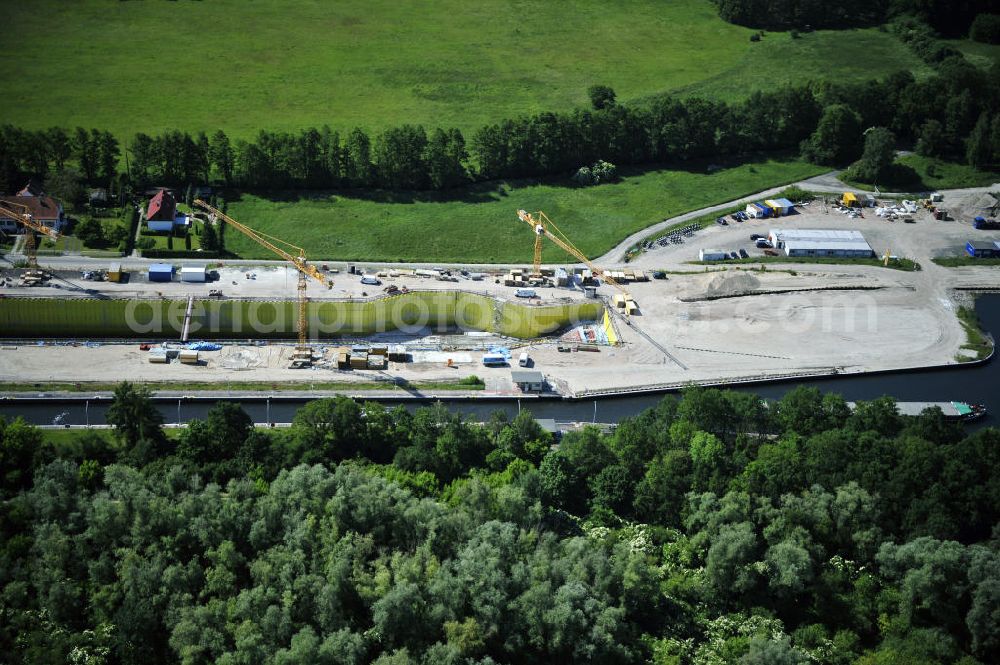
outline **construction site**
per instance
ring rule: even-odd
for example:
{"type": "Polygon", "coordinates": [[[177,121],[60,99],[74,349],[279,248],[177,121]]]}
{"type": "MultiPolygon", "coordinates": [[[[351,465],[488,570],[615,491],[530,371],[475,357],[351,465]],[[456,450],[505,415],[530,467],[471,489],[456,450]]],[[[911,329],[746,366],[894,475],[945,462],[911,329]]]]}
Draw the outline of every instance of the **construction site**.
{"type": "Polygon", "coordinates": [[[214,223],[230,225],[275,253],[275,262],[183,262],[183,266],[166,264],[164,280],[148,260],[126,259],[103,273],[94,263],[73,265],[69,257],[4,270],[0,280],[0,320],[6,341],[0,351],[0,383],[141,381],[280,384],[341,383],[451,383],[473,375],[483,380],[480,394],[581,396],[678,387],[694,383],[736,382],[948,365],[977,358],[955,313],[974,291],[1000,290],[1000,272],[993,264],[941,267],[932,258],[961,255],[969,238],[1000,241],[1000,232],[972,227],[983,201],[983,191],[943,192],[949,212],[945,220],[928,206],[896,216],[892,200],[869,209],[821,201],[791,204],[780,218],[738,218],[710,225],[675,225],[661,243],[654,229],[638,242],[631,238],[604,257],[589,261],[543,212],[512,211],[512,223],[524,224],[526,244],[534,239],[534,262],[523,266],[376,265],[308,260],[307,250],[258,233],[201,201],[214,223]],[[761,237],[840,237],[846,230],[862,237],[875,258],[793,262],[761,249],[761,237]],[[566,265],[540,265],[541,247],[550,241],[567,253],[566,265]],[[181,272],[199,265],[204,281],[184,281],[181,272]],[[705,248],[716,248],[725,258],[702,262],[705,248]],[[540,375],[541,381],[518,380],[525,368],[540,375]],[[917,269],[897,269],[901,257],[917,269]],[[620,260],[630,246],[630,262],[620,260]]]}

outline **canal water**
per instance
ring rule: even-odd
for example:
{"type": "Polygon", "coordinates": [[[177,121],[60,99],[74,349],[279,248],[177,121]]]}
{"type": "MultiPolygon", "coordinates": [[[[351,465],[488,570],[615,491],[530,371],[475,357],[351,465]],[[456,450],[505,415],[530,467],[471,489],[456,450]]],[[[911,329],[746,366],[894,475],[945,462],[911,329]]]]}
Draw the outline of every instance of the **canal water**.
{"type": "MultiPolygon", "coordinates": [[[[961,401],[986,405],[989,415],[975,423],[975,427],[1000,425],[1000,361],[994,360],[985,364],[944,369],[829,378],[748,386],[733,386],[735,390],[754,393],[768,399],[777,399],[796,386],[808,386],[840,394],[849,401],[869,400],[889,394],[899,401],[961,401]]],[[[530,409],[536,418],[548,418],[563,422],[569,421],[615,423],[653,406],[662,399],[662,395],[634,395],[582,401],[510,399],[485,401],[441,400],[449,408],[476,420],[486,420],[494,410],[502,410],[511,418],[521,409],[530,409]]],[[[288,423],[307,399],[283,397],[279,395],[272,396],[207,399],[157,398],[156,403],[167,423],[181,423],[204,417],[215,402],[221,400],[236,401],[258,423],[288,423]]],[[[0,400],[0,415],[9,419],[19,416],[36,425],[85,425],[104,424],[109,401],[82,397],[63,399],[0,400]]],[[[976,308],[984,329],[1000,336],[1000,293],[978,297],[976,308]]],[[[400,404],[412,409],[430,403],[408,400],[382,401],[388,408],[400,404]]]]}

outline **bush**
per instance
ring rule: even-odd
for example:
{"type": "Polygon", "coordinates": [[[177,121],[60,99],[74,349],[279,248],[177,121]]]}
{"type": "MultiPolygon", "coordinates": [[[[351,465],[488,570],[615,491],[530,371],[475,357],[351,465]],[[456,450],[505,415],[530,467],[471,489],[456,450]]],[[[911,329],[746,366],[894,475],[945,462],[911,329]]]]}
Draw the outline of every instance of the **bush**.
{"type": "Polygon", "coordinates": [[[144,249],[142,253],[143,257],[148,258],[177,258],[179,259],[210,258],[216,257],[218,253],[195,250],[190,250],[148,249],[144,249]]]}
{"type": "Polygon", "coordinates": [[[816,196],[797,186],[790,186],[780,192],[779,197],[788,199],[788,200],[793,202],[802,201],[812,201],[816,196]]]}
{"type": "Polygon", "coordinates": [[[583,166],[570,178],[579,185],[584,186],[596,185],[602,183],[611,182],[617,179],[617,167],[613,164],[603,160],[599,160],[590,167],[583,166]]]}
{"type": "Polygon", "coordinates": [[[979,14],[972,23],[969,35],[972,40],[979,42],[991,44],[1000,44],[1000,14],[979,14]]]}

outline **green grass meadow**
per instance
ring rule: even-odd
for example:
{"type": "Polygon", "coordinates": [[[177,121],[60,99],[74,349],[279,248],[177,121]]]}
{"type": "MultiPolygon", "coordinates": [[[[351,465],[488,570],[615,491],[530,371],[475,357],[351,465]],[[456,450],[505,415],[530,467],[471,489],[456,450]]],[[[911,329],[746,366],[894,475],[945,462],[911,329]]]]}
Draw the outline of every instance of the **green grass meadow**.
{"type": "Polygon", "coordinates": [[[211,132],[221,128],[238,137],[252,137],[258,129],[290,130],[327,124],[339,130],[359,126],[374,130],[405,123],[457,127],[469,132],[491,121],[542,110],[565,110],[587,104],[586,88],[593,83],[610,84],[624,101],[668,91],[723,97],[743,97],[749,90],[814,79],[866,79],[904,68],[920,74],[928,70],[890,35],[872,30],[817,32],[792,39],[788,33],[768,33],[760,43],[750,43],[751,30],[722,22],[710,0],[632,0],[626,4],[595,0],[564,3],[539,0],[439,0],[419,3],[388,0],[257,0],[155,1],[73,0],[0,0],[8,29],[0,43],[0,78],[5,94],[0,121],[34,129],[56,125],[106,128],[123,138],[170,129],[211,132]]]}
{"type": "MultiPolygon", "coordinates": [[[[723,169],[713,173],[659,170],[624,176],[620,182],[585,188],[540,184],[504,184],[465,189],[457,199],[426,195],[414,200],[373,200],[330,194],[274,200],[248,195],[229,203],[228,214],[247,225],[305,248],[312,260],[422,261],[492,263],[531,261],[534,239],[533,231],[516,217],[517,208],[545,212],[581,251],[592,258],[601,255],[630,234],[666,218],[821,173],[825,169],[796,160],[770,161],[723,169]]],[[[228,228],[225,238],[226,248],[244,258],[272,258],[268,251],[228,228]]],[[[564,263],[573,261],[564,252],[546,243],[543,261],[564,263]]]]}

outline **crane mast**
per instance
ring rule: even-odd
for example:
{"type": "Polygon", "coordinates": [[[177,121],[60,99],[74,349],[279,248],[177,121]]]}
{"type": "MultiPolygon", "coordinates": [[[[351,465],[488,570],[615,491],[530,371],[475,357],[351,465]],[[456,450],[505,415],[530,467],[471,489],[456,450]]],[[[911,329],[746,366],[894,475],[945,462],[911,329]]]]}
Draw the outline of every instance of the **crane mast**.
{"type": "Polygon", "coordinates": [[[260,232],[230,217],[201,199],[196,199],[193,204],[208,212],[211,216],[235,228],[249,238],[290,263],[296,268],[298,275],[297,289],[298,293],[298,307],[297,322],[298,344],[296,349],[294,362],[298,365],[312,363],[312,349],[307,345],[308,334],[307,311],[307,278],[311,278],[330,289],[334,283],[308,262],[304,249],[280,239],[260,232]],[[294,254],[281,247],[286,247],[295,252],[294,254]]]}
{"type": "Polygon", "coordinates": [[[34,221],[28,207],[21,203],[5,202],[0,203],[0,213],[15,220],[26,228],[25,237],[25,255],[29,270],[35,270],[39,269],[37,261],[37,248],[34,233],[39,232],[54,240],[58,240],[60,236],[58,232],[44,225],[34,221]],[[20,207],[21,211],[15,210],[20,207]]]}
{"type": "Polygon", "coordinates": [[[546,237],[560,248],[586,265],[595,276],[599,276],[608,284],[628,295],[628,291],[605,271],[594,264],[577,248],[570,241],[542,211],[532,214],[520,208],[517,212],[518,218],[530,225],[536,234],[534,249],[533,266],[533,276],[541,277],[541,269],[542,238],[546,237]]]}

